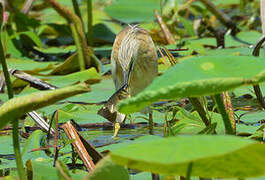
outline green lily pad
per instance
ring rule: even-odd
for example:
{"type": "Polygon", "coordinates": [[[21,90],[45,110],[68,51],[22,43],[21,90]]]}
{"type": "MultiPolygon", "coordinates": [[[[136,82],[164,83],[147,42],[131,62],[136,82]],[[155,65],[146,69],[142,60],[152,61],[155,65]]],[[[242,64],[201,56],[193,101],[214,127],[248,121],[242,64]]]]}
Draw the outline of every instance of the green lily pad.
{"type": "MultiPolygon", "coordinates": [[[[175,118],[179,119],[179,121],[175,123],[172,129],[175,133],[176,134],[197,134],[200,132],[202,132],[204,128],[206,128],[205,124],[204,124],[199,115],[197,111],[190,113],[187,111],[183,109],[180,109],[182,110],[178,111],[175,117],[175,118]]],[[[222,122],[222,118],[220,114],[213,112],[209,112],[209,113],[211,120],[212,123],[217,123],[216,130],[217,134],[225,134],[225,130],[224,125],[222,122]]]]}
{"type": "Polygon", "coordinates": [[[246,123],[258,123],[260,121],[264,121],[265,119],[265,111],[263,110],[259,111],[258,111],[246,113],[240,117],[240,120],[246,123]]]}
{"type": "Polygon", "coordinates": [[[255,133],[261,126],[254,126],[242,124],[237,124],[236,127],[237,134],[244,135],[251,135],[255,133]]]}
{"type": "Polygon", "coordinates": [[[157,139],[146,141],[136,141],[113,151],[110,154],[113,161],[118,164],[125,165],[130,168],[136,169],[149,172],[168,175],[185,175],[190,164],[192,164],[191,176],[227,178],[232,177],[253,177],[260,176],[265,174],[265,166],[264,168],[265,159],[264,155],[265,145],[256,141],[248,140],[234,136],[196,135],[198,136],[181,136],[157,139]]]}
{"type": "Polygon", "coordinates": [[[115,179],[130,180],[128,171],[125,167],[118,165],[113,162],[109,156],[107,156],[98,163],[95,168],[85,179],[88,180],[94,180],[111,179],[115,179]]]}
{"type": "MultiPolygon", "coordinates": [[[[54,66],[55,63],[53,62],[38,62],[27,59],[17,59],[9,58],[11,59],[6,59],[7,65],[9,69],[16,69],[29,72],[37,72],[51,70],[54,66]]],[[[2,70],[2,66],[1,65],[0,70],[2,70]]]]}
{"type": "MultiPolygon", "coordinates": [[[[254,96],[254,97],[256,96],[254,91],[253,86],[242,86],[244,87],[240,87],[234,90],[233,91],[233,92],[236,96],[237,97],[248,94],[254,96]]],[[[263,95],[264,93],[265,95],[265,83],[260,83],[259,85],[263,95]]]]}
{"type": "Polygon", "coordinates": [[[206,95],[210,95],[234,89],[240,86],[257,84],[265,81],[265,62],[263,58],[258,58],[250,56],[203,56],[201,57],[193,57],[187,60],[182,61],[166,72],[162,76],[158,77],[143,91],[134,97],[132,97],[123,101],[119,104],[119,108],[120,112],[128,114],[139,110],[157,101],[164,99],[173,99],[185,97],[196,97],[206,95]]]}
{"type": "Polygon", "coordinates": [[[38,109],[42,107],[50,105],[56,102],[71,96],[73,96],[77,94],[88,92],[90,90],[88,86],[88,84],[82,83],[84,84],[80,84],[72,86],[54,90],[38,92],[31,94],[15,98],[12,99],[6,102],[2,105],[1,104],[0,119],[0,129],[2,129],[8,122],[16,120],[24,114],[31,111],[38,109]]]}
{"type": "MultiPolygon", "coordinates": [[[[30,161],[32,165],[32,169],[29,168],[27,169],[32,171],[33,175],[33,179],[57,180],[61,179],[59,176],[57,171],[55,167],[53,167],[53,159],[49,159],[39,158],[38,159],[30,161]]],[[[86,171],[76,170],[73,174],[70,170],[69,173],[72,179],[81,179],[86,176],[87,172],[86,171]]]]}
{"type": "Polygon", "coordinates": [[[47,82],[55,86],[59,87],[63,87],[68,86],[75,83],[82,82],[83,82],[89,79],[97,79],[99,82],[100,78],[100,77],[95,68],[91,68],[89,69],[84,71],[73,73],[67,75],[55,76],[50,76],[47,78],[52,79],[47,82]]]}
{"type": "Polygon", "coordinates": [[[2,136],[4,135],[0,136],[0,143],[2,148],[0,150],[0,154],[13,154],[13,148],[12,144],[13,145],[12,141],[12,137],[10,136],[2,136]]]}
{"type": "Polygon", "coordinates": [[[60,123],[66,122],[70,120],[70,119],[74,119],[75,121],[76,122],[80,124],[94,123],[98,123],[107,122],[107,120],[97,114],[97,112],[100,108],[100,106],[89,106],[85,109],[87,110],[80,110],[73,112],[67,112],[60,110],[59,111],[60,119],[60,123]]]}
{"type": "MultiPolygon", "coordinates": [[[[243,32],[239,32],[236,37],[238,38],[236,39],[230,35],[226,35],[225,38],[225,46],[228,47],[245,47],[251,44],[256,44],[259,39],[262,35],[262,34],[256,31],[247,31],[249,32],[244,31],[243,32]]],[[[215,38],[202,38],[196,39],[192,38],[188,38],[187,41],[191,43],[195,43],[196,42],[205,45],[215,46],[217,45],[216,40],[215,38]]]]}
{"type": "Polygon", "coordinates": [[[160,8],[160,1],[158,0],[143,0],[145,1],[139,0],[132,0],[134,1],[128,0],[119,0],[121,1],[112,2],[112,4],[108,6],[104,9],[107,14],[113,18],[119,20],[123,22],[129,23],[136,22],[151,21],[156,18],[155,17],[154,13],[154,9],[159,10],[160,8]]]}
{"type": "Polygon", "coordinates": [[[26,141],[24,145],[24,146],[23,150],[21,154],[23,156],[23,160],[33,159],[42,158],[48,158],[44,151],[35,151],[31,152],[31,150],[41,148],[41,146],[40,144],[42,136],[46,136],[45,135],[41,130],[35,130],[26,141]]]}
{"type": "Polygon", "coordinates": [[[205,55],[212,55],[210,56],[217,55],[242,55],[247,56],[252,54],[253,49],[252,49],[245,47],[240,47],[238,48],[232,48],[218,49],[210,50],[206,51],[205,55]]]}

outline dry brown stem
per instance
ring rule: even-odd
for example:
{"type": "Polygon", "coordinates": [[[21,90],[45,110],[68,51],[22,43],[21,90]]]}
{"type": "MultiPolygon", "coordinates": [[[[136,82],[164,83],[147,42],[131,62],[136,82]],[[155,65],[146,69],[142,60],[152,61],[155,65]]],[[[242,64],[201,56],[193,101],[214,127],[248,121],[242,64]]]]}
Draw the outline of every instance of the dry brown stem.
{"type": "Polygon", "coordinates": [[[86,150],[77,132],[71,123],[72,122],[67,122],[61,126],[70,140],[75,140],[72,143],[78,154],[84,163],[86,167],[89,171],[92,171],[94,169],[95,165],[92,160],[92,159],[86,150]]]}
{"type": "Polygon", "coordinates": [[[86,66],[90,67],[97,64],[96,62],[92,62],[91,54],[93,53],[91,48],[88,47],[84,29],[82,22],[78,16],[70,10],[68,8],[64,7],[61,5],[55,0],[48,0],[48,1],[57,12],[68,21],[69,25],[73,23],[75,27],[79,37],[83,55],[84,55],[84,59],[86,63],[86,66]]]}
{"type": "Polygon", "coordinates": [[[169,45],[170,44],[176,44],[174,37],[172,35],[164,22],[162,18],[157,11],[158,10],[154,10],[154,12],[156,16],[158,22],[165,36],[165,38],[169,45]]]}

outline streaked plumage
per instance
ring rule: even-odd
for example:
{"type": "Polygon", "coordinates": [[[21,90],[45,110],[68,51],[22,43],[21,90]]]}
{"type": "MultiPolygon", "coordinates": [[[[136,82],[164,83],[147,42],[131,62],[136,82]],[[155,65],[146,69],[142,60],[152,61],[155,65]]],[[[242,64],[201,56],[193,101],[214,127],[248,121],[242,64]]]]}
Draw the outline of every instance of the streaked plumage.
{"type": "Polygon", "coordinates": [[[129,76],[128,83],[129,89],[128,91],[131,96],[133,96],[137,94],[149,85],[152,81],[158,74],[157,55],[155,47],[151,37],[150,36],[147,31],[137,26],[128,26],[118,34],[115,40],[113,47],[111,56],[112,72],[112,76],[115,84],[116,90],[122,87],[126,82],[126,77],[129,73],[130,65],[132,65],[132,69],[129,76]]]}
{"type": "Polygon", "coordinates": [[[137,26],[128,26],[119,33],[117,35],[113,45],[111,57],[112,73],[113,80],[116,88],[116,91],[110,98],[104,106],[98,113],[112,122],[120,123],[124,121],[126,117],[125,115],[117,111],[116,106],[120,100],[126,98],[130,96],[134,96],[140,92],[149,85],[158,74],[158,66],[157,59],[158,59],[156,51],[155,46],[150,36],[147,31],[137,26]]]}

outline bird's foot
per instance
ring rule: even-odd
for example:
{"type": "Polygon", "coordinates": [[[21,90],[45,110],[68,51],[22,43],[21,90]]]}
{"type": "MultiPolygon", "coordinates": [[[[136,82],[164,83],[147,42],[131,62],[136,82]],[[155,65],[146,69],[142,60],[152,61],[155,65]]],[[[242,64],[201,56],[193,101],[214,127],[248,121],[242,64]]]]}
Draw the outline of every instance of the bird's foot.
{"type": "Polygon", "coordinates": [[[120,123],[115,123],[114,128],[114,133],[112,137],[113,138],[117,138],[118,133],[120,129],[120,123]]]}

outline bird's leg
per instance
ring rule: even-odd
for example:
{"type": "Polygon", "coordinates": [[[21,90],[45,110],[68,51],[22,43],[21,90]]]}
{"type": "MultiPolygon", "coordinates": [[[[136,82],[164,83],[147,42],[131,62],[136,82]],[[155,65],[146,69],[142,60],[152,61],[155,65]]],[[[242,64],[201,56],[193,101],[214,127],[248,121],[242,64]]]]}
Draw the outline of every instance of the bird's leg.
{"type": "Polygon", "coordinates": [[[154,134],[153,129],[154,128],[153,117],[152,111],[151,108],[149,114],[148,112],[149,116],[149,134],[153,135],[154,134]]]}
{"type": "Polygon", "coordinates": [[[112,138],[116,138],[118,133],[120,129],[120,123],[116,122],[114,125],[114,133],[112,137],[112,138]]]}
{"type": "Polygon", "coordinates": [[[129,86],[127,83],[122,86],[119,94],[120,96],[119,95],[120,100],[126,99],[126,98],[130,97],[129,90],[129,86]]]}

